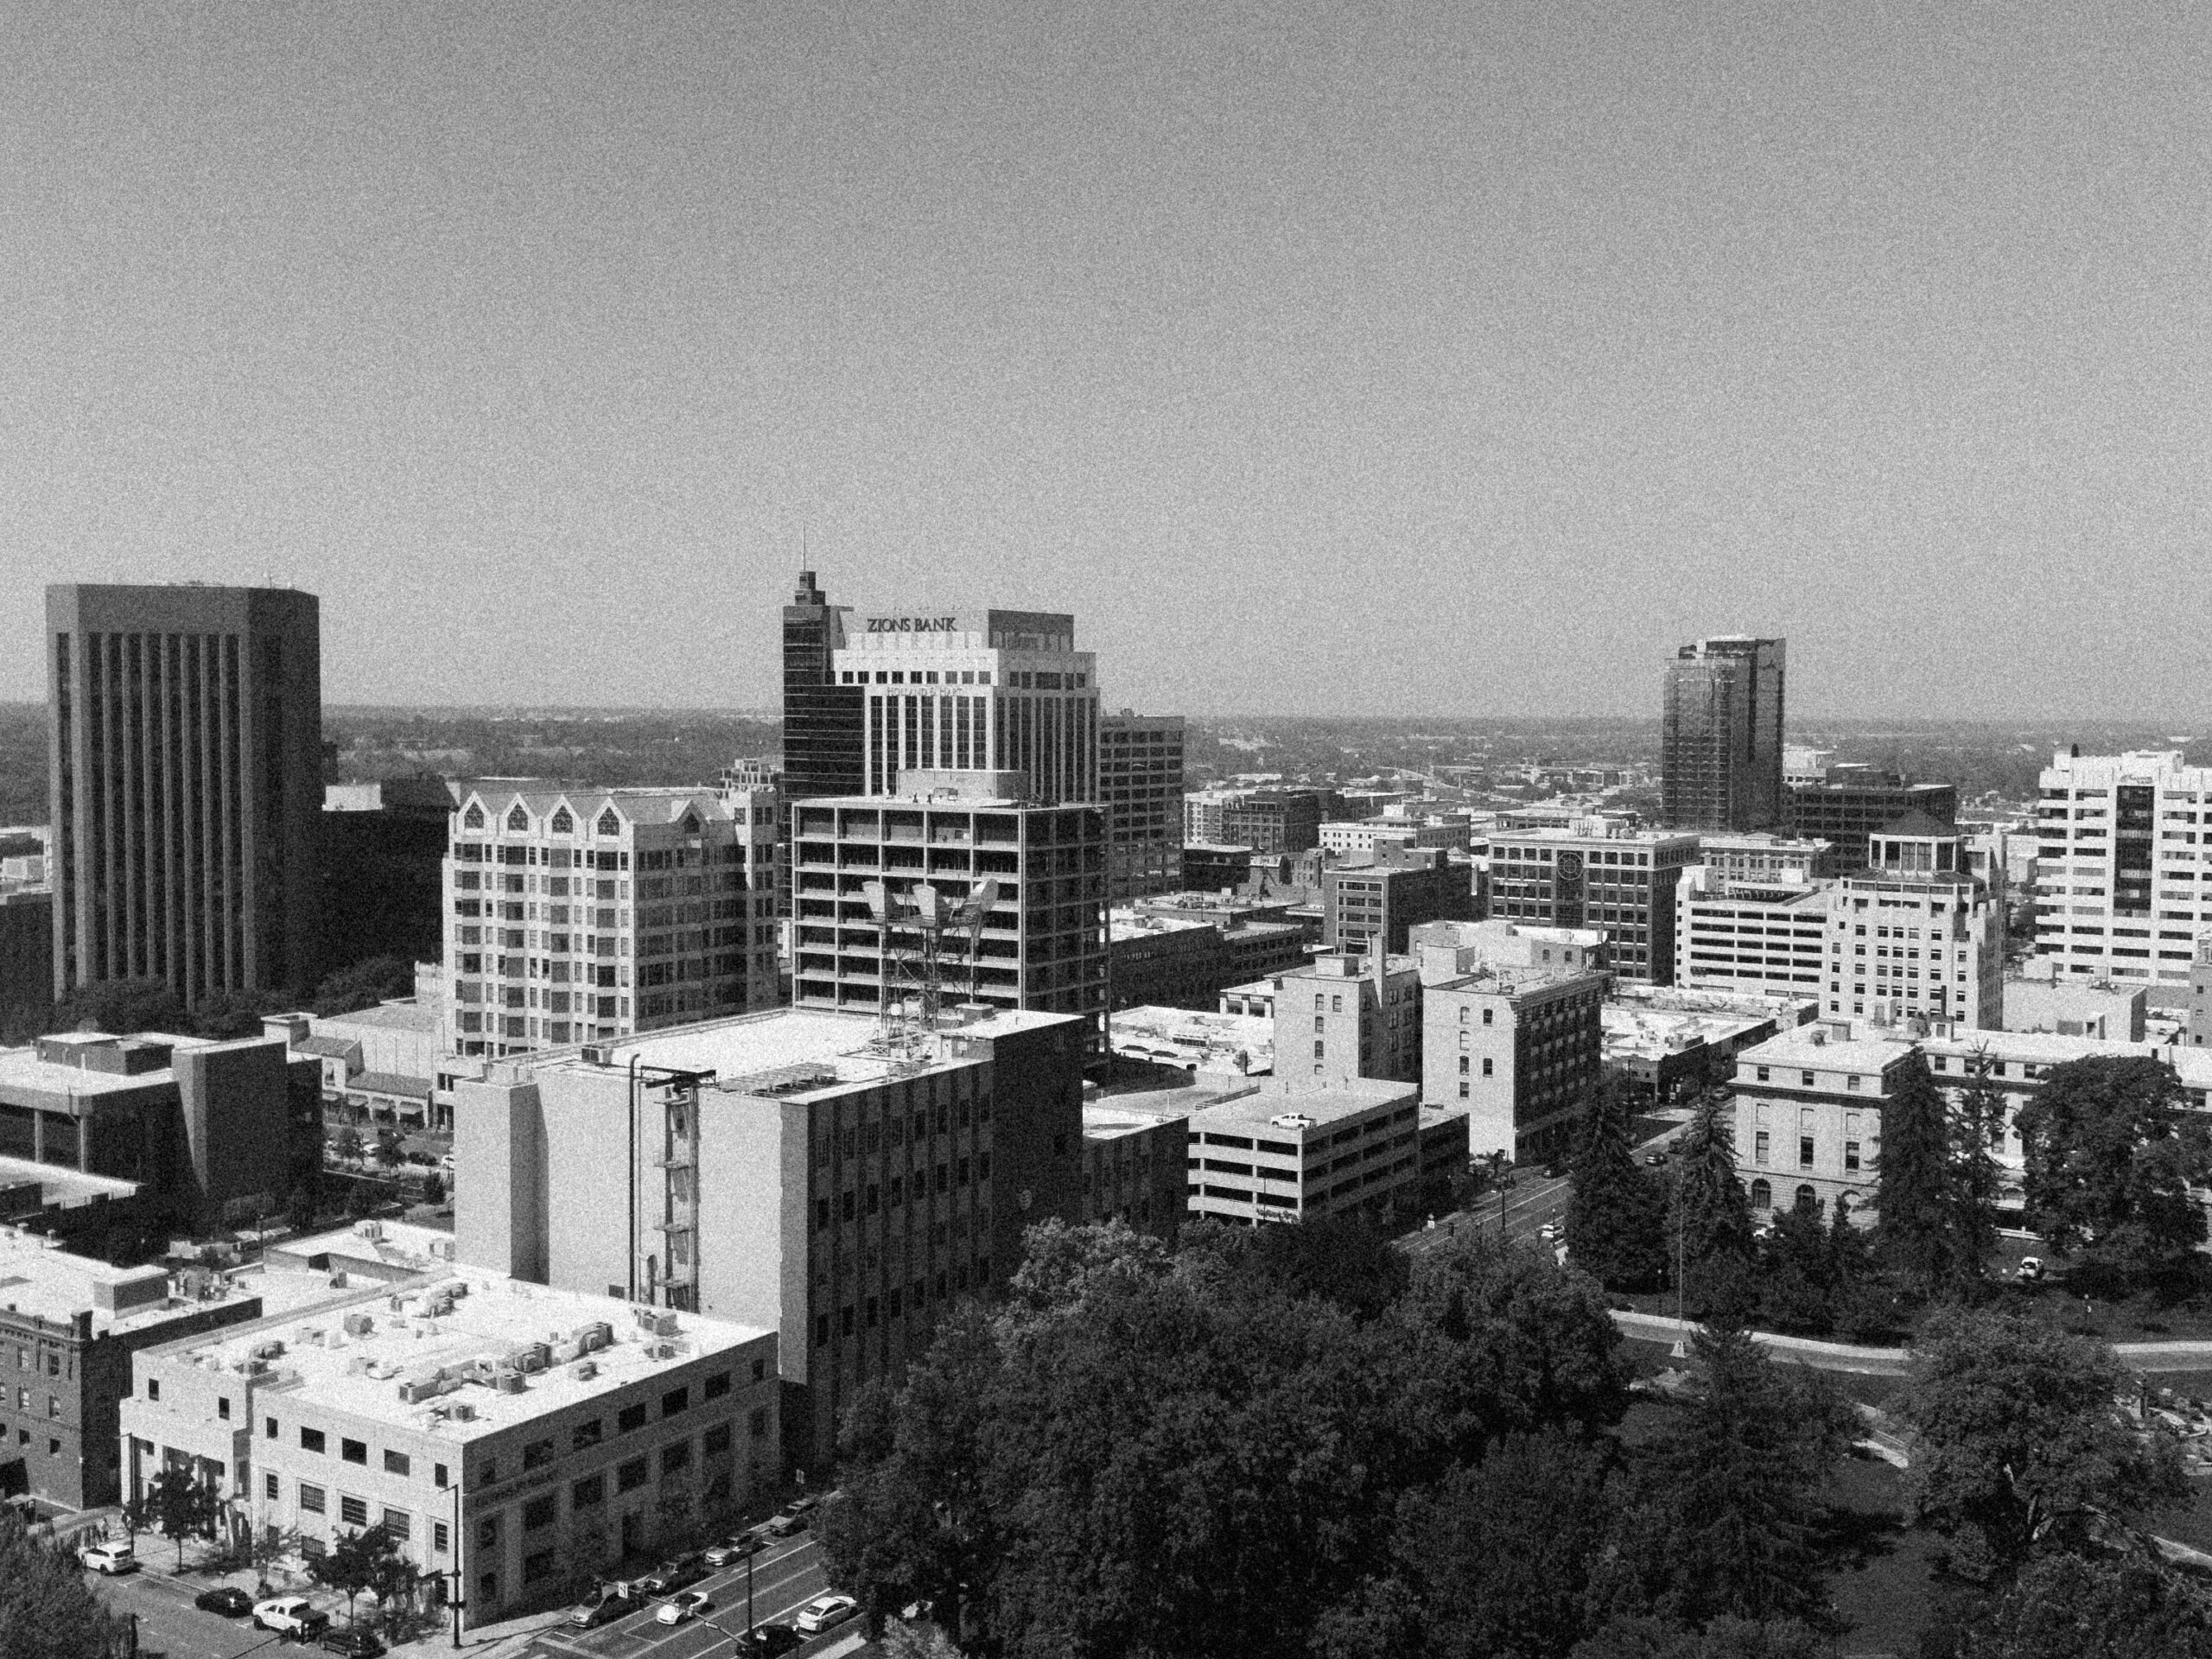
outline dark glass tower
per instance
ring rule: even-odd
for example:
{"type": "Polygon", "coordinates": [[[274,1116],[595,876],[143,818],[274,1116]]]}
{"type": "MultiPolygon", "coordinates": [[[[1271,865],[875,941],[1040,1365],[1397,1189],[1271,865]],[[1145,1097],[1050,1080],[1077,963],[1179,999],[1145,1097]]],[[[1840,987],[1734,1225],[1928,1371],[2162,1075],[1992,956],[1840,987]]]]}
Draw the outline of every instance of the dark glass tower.
{"type": "Polygon", "coordinates": [[[1667,669],[1662,713],[1662,815],[1667,828],[1726,832],[1770,830],[1782,825],[1787,804],[1782,785],[1785,641],[1723,635],[1681,647],[1667,669]]]}
{"type": "Polygon", "coordinates": [[[317,855],[321,804],[319,605],[315,596],[289,589],[186,586],[62,585],[47,589],[56,998],[103,979],[163,980],[189,1005],[224,991],[307,991],[318,979],[317,855]]]}
{"type": "MultiPolygon", "coordinates": [[[[859,794],[863,791],[864,709],[862,688],[835,683],[834,652],[843,645],[845,607],[830,606],[810,570],[802,570],[793,601],[783,608],[782,800],[779,810],[779,840],[789,849],[791,807],[798,800],[859,794]]],[[[778,862],[779,912],[790,913],[789,855],[778,862]]]]}

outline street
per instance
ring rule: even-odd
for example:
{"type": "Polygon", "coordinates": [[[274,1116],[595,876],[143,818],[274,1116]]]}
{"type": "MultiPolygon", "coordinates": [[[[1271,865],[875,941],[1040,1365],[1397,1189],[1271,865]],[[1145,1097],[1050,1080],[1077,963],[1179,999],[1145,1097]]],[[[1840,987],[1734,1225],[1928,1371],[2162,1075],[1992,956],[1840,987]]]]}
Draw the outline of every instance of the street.
{"type": "MultiPolygon", "coordinates": [[[[1547,1179],[1537,1166],[1516,1169],[1503,1194],[1503,1236],[1511,1243],[1535,1239],[1547,1222],[1562,1222],[1571,1197],[1571,1181],[1566,1175],[1547,1179]]],[[[1401,1239],[1401,1245],[1413,1254],[1437,1249],[1460,1230],[1471,1230],[1495,1239],[1500,1236],[1500,1193],[1495,1188],[1475,1199],[1468,1209],[1438,1219],[1433,1228],[1424,1228],[1401,1239]]],[[[1639,1166],[1681,1130],[1682,1122],[1669,1122],[1664,1129],[1635,1147],[1634,1154],[1639,1166]]]]}
{"type": "MultiPolygon", "coordinates": [[[[657,1623],[658,1600],[598,1630],[566,1629],[553,1609],[543,1614],[547,1624],[520,1651],[543,1659],[693,1659],[728,1654],[747,1626],[747,1571],[741,1562],[695,1585],[713,1595],[714,1609],[701,1619],[671,1628],[657,1623]]],[[[226,1618],[195,1609],[193,1598],[219,1580],[200,1575],[177,1580],[156,1570],[117,1578],[87,1575],[94,1590],[112,1609],[138,1616],[140,1659],[236,1659],[257,1650],[280,1648],[283,1638],[254,1629],[248,1618],[226,1618]]],[[[809,1534],[773,1544],[752,1560],[753,1618],[757,1623],[787,1622],[800,1606],[828,1588],[816,1540],[809,1534]]],[[[812,1659],[830,1650],[855,1651],[861,1625],[850,1620],[791,1650],[797,1659],[812,1659]]],[[[345,1624],[345,1599],[327,1591],[303,1592],[332,1613],[334,1626],[345,1624]]],[[[403,1651],[449,1651],[449,1635],[441,1634],[403,1651]]],[[[365,1616],[373,1612],[373,1601],[364,1597],[359,1606],[365,1616]]],[[[463,1637],[470,1648],[482,1638],[463,1637]]]]}

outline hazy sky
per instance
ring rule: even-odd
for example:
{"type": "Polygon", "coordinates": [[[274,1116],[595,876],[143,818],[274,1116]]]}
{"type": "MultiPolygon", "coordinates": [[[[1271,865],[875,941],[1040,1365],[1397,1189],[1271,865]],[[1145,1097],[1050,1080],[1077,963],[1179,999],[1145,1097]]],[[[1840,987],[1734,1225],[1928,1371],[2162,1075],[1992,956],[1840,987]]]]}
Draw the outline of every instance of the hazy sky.
{"type": "Polygon", "coordinates": [[[773,705],[777,619],[807,540],[832,597],[870,608],[952,601],[1073,610],[1114,705],[1198,712],[1656,713],[1662,658],[1701,632],[1785,632],[1794,708],[1827,713],[2211,715],[2212,24],[2201,5],[1999,4],[1064,4],[54,6],[7,0],[0,101],[0,697],[39,696],[40,586],[49,580],[277,579],[321,594],[328,700],[773,705]]]}

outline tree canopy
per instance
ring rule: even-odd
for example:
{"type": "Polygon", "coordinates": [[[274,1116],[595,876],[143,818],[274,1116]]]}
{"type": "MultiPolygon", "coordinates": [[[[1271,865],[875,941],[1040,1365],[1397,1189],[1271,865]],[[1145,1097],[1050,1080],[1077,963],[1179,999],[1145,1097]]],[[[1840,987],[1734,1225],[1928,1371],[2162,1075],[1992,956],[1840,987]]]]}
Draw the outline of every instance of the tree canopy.
{"type": "Polygon", "coordinates": [[[2158,1508],[2185,1496],[2175,1449],[2160,1430],[2129,1424],[2114,1402],[2120,1377],[2110,1350],[2037,1321],[1999,1313],[1943,1310],[1929,1322],[1913,1351],[1908,1382],[1895,1407],[1915,1436],[1909,1487],[1918,1517],[1956,1541],[1961,1562],[2009,1573],[2037,1553],[2080,1546],[2094,1513],[2158,1508]]]}
{"type": "Polygon", "coordinates": [[[2024,1147],[2025,1197],[2033,1224],[2059,1250],[2081,1252],[2092,1262],[2136,1274],[2182,1263],[2207,1236],[2205,1215],[2189,1191],[2212,1182],[2212,1125],[2188,1108],[2173,1067],[2146,1057],[2095,1057],[2055,1065],[2040,1090],[2016,1115],[2015,1125],[2024,1147]]]}
{"type": "Polygon", "coordinates": [[[1881,1107],[1881,1147],[1877,1166],[1877,1233],[1883,1256],[1916,1291],[1928,1296],[1958,1278],[1962,1261],[1955,1194],[1949,1110],[1923,1057],[1916,1049],[1897,1070],[1895,1085],[1881,1107]]]}
{"type": "Polygon", "coordinates": [[[65,1548],[31,1537],[12,1506],[0,1505],[0,1659],[106,1659],[124,1652],[129,1627],[107,1610],[88,1587],[73,1554],[65,1548]]]}

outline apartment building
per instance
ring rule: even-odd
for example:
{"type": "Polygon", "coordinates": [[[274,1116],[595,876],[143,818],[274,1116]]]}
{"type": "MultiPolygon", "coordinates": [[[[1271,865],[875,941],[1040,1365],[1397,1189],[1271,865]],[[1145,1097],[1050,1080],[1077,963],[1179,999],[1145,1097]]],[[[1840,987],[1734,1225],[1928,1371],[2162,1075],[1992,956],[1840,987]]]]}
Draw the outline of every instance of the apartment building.
{"type": "Polygon", "coordinates": [[[1183,885],[1182,834],[1185,721],[1182,716],[1141,716],[1127,709],[1099,719],[1099,792],[1107,823],[1109,904],[1122,904],[1143,896],[1177,892],[1183,885]]]}
{"type": "Polygon", "coordinates": [[[537,1283],[699,1312],[777,1331],[780,1339],[786,1459],[802,1467],[825,1467],[834,1450],[836,1415],[869,1377],[898,1377],[955,1299],[1001,1284],[1019,1262],[1026,1224],[1078,1213],[1084,1023],[1077,1016],[963,1007],[906,1021],[801,1007],[495,1063],[484,1082],[461,1084],[457,1116],[455,1236],[460,1260],[537,1283]]]}
{"type": "MultiPolygon", "coordinates": [[[[2110,982],[2042,976],[2005,980],[2002,986],[2004,1029],[2018,1033],[2038,1032],[2108,1040],[2142,1042],[2145,1033],[2147,991],[2141,984],[2121,986],[2110,982]]],[[[2190,1011],[2194,1021],[2197,1007],[2193,993],[2190,1011]]],[[[2048,966],[2052,959],[2038,958],[2037,963],[2048,966]]]]}
{"type": "Polygon", "coordinates": [[[251,1319],[261,1309],[252,1298],[214,1300],[184,1292],[162,1265],[123,1268],[60,1250],[51,1239],[9,1227],[0,1229],[0,1497],[29,1497],[75,1511],[119,1502],[118,1413],[131,1391],[132,1354],[184,1335],[251,1319]]]}
{"type": "Polygon", "coordinates": [[[307,991],[320,977],[317,854],[321,800],[319,606],[315,596],[291,589],[185,585],[59,585],[46,589],[46,650],[48,684],[54,1001],[104,979],[160,979],[190,1006],[223,992],[307,991]]]}
{"type": "Polygon", "coordinates": [[[1614,942],[1611,966],[1621,978],[1662,985],[1673,983],[1676,975],[1675,889],[1683,870],[1698,862],[1698,836],[1632,830],[1599,819],[1585,819],[1568,828],[1494,830],[1491,846],[1491,912],[1493,917],[1554,926],[1603,928],[1614,942]]]}
{"type": "Polygon", "coordinates": [[[1412,1084],[1371,1078],[1326,1079],[1283,1077],[1254,1080],[1246,1091],[1192,1112],[1187,1126],[1188,1214],[1240,1224],[1312,1220],[1351,1214],[1380,1217],[1413,1205],[1421,1182],[1419,1090],[1412,1084]]]}
{"type": "Polygon", "coordinates": [[[906,774],[915,772],[1020,772],[1025,780],[1019,798],[1044,805],[1099,801],[1099,697],[1094,656],[1075,649],[1075,620],[1068,614],[991,609],[976,613],[878,614],[859,618],[832,658],[838,685],[862,690],[862,795],[905,795],[914,787],[906,774]]]}
{"type": "Polygon", "coordinates": [[[1699,838],[1700,864],[1722,880],[1766,880],[1805,884],[1835,876],[1843,870],[1834,844],[1821,839],[1758,832],[1701,834],[1699,838]]]}
{"type": "Polygon", "coordinates": [[[804,803],[796,814],[794,1004],[801,1007],[869,1011],[927,999],[933,977],[949,1002],[964,998],[988,1007],[1068,1014],[1084,1023],[1089,1054],[1103,1058],[1108,993],[1104,817],[1095,805],[1038,806],[1021,798],[1021,779],[1006,773],[915,772],[907,774],[912,793],[804,803]],[[980,898],[991,885],[990,903],[965,921],[937,925],[966,901],[980,898]]]}
{"type": "Polygon", "coordinates": [[[1347,953],[1325,953],[1304,967],[1281,975],[1274,1001],[1274,1050],[1278,1077],[1341,1083],[1363,1078],[1418,1082],[1421,1074],[1421,977],[1414,958],[1370,952],[1366,957],[1347,953]]]}
{"type": "Polygon", "coordinates": [[[263,1534],[297,1530],[304,1553],[320,1554],[345,1533],[380,1523],[425,1574],[457,1574],[473,1629],[564,1600],[621,1560],[691,1539],[704,1523],[737,1512],[779,1479],[778,1338],[759,1327],[530,1284],[446,1260],[452,1242],[424,1230],[384,1227],[379,1262],[412,1267],[404,1277],[371,1278],[331,1300],[139,1352],[135,1392],[123,1412],[124,1490],[135,1497],[163,1467],[196,1468],[263,1534]]]}
{"type": "Polygon", "coordinates": [[[1773,828],[1783,820],[1783,762],[1786,647],[1784,640],[1730,635],[1701,639],[1681,647],[1666,668],[1662,703],[1662,819],[1676,829],[1745,831],[1773,828]]]}
{"type": "Polygon", "coordinates": [[[2212,768],[2184,766],[2179,751],[2147,751],[2100,757],[2060,753],[2040,775],[2036,888],[2037,950],[2066,976],[2144,984],[2154,1006],[2186,1006],[2197,934],[2212,918],[2212,768]]]}
{"type": "Polygon", "coordinates": [[[753,814],[747,798],[695,788],[594,791],[510,790],[482,785],[467,791],[454,816],[448,858],[444,998],[448,1052],[493,1058],[620,1035],[772,1004],[776,998],[772,805],[753,814]]]}
{"type": "Polygon", "coordinates": [[[1962,836],[1932,822],[1904,819],[1869,838],[1867,867],[1843,876],[1831,891],[1827,1013],[1896,1022],[1916,1015],[1948,1019],[1970,1028],[1994,1028],[2002,1025],[2003,907],[1986,886],[1967,871],[1962,836]]]}
{"type": "Polygon", "coordinates": [[[1592,947],[1545,938],[1556,930],[1531,929],[1458,949],[1432,945],[1422,952],[1421,1097],[1426,1105],[1465,1113],[1469,1156],[1478,1158],[1501,1153],[1516,1162],[1541,1161],[1569,1149],[1581,1104],[1600,1078],[1604,1049],[1600,1009],[1611,980],[1607,971],[1592,965],[1592,947]]]}
{"type": "Polygon", "coordinates": [[[1929,1020],[1906,1027],[1826,1018],[1778,1035],[1738,1055],[1735,1071],[1737,1168],[1757,1212],[1788,1208],[1804,1198],[1827,1206],[1840,1198],[1858,1221],[1872,1221],[1884,1109],[1912,1051],[1923,1052],[1940,1089],[1955,1100],[1981,1067],[2004,1100],[2003,1135],[1995,1152],[2015,1203],[2024,1156],[2016,1128],[2017,1114],[2058,1065],[2090,1058],[2152,1058],[2174,1065],[2191,1106],[2204,1110],[2212,1084],[2212,1056],[2193,1046],[2107,1041],[2087,1037],[1966,1028],[1954,1022],[1929,1020]]]}
{"type": "Polygon", "coordinates": [[[1320,826],[1330,799],[1323,791],[1292,789],[1235,789],[1192,792],[1185,797],[1183,836],[1184,842],[1247,848],[1255,855],[1268,859],[1317,848],[1320,826]]]}

